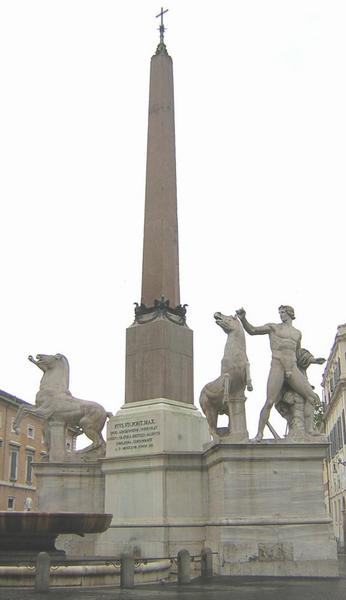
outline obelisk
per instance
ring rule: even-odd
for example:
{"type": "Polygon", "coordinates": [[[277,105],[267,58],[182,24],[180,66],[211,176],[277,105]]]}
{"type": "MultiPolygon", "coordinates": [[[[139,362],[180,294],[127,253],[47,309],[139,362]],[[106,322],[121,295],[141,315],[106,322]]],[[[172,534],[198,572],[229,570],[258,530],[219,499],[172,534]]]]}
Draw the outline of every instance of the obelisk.
{"type": "Polygon", "coordinates": [[[193,333],[186,324],[186,308],[180,304],[174,112],[172,60],[168,54],[164,41],[163,12],[161,8],[160,42],[151,61],[148,130],[142,283],[141,302],[136,305],[134,323],[126,330],[126,363],[125,402],[108,423],[107,434],[106,459],[101,466],[105,475],[105,510],[114,513],[112,526],[102,538],[106,541],[101,551],[108,555],[120,555],[128,548],[136,548],[137,556],[166,557],[177,552],[192,535],[195,542],[203,529],[198,526],[203,518],[204,504],[199,488],[204,480],[201,473],[201,453],[205,444],[209,442],[207,422],[193,402],[193,333]]]}
{"type": "Polygon", "coordinates": [[[161,10],[160,42],[151,61],[148,125],[144,229],[141,303],[135,308],[135,323],[127,329],[126,346],[126,378],[125,403],[162,398],[193,404],[193,334],[186,324],[186,307],[180,305],[177,200],[173,73],[173,64],[164,42],[164,29],[161,10]]]}
{"type": "Polygon", "coordinates": [[[157,53],[151,58],[148,128],[146,183],[144,233],[142,283],[142,303],[152,305],[155,299],[159,299],[163,296],[170,301],[170,305],[177,306],[180,302],[179,279],[178,232],[175,142],[174,104],[173,79],[173,67],[172,60],[163,44],[160,44],[157,53]]]}

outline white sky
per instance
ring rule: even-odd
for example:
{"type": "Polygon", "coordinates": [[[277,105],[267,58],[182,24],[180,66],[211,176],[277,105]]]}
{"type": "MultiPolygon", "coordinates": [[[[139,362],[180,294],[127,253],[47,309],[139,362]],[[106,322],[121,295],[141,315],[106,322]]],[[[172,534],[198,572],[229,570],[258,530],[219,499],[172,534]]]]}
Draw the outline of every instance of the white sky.
{"type": "MultiPolygon", "coordinates": [[[[328,356],[338,325],[346,321],[345,287],[346,37],[346,3],[342,0],[170,1],[166,18],[166,43],[174,62],[181,285],[181,301],[189,304],[188,323],[194,331],[195,357],[195,403],[204,384],[218,376],[226,337],[211,317],[217,309],[228,314],[243,305],[250,321],[257,325],[278,320],[277,306],[290,303],[296,310],[295,326],[303,332],[303,344],[317,356],[328,356]]],[[[140,299],[148,95],[150,58],[158,42],[159,2],[134,0],[130,3],[113,0],[1,0],[0,5],[0,94],[1,302],[1,389],[34,403],[41,372],[26,360],[28,354],[62,352],[70,361],[72,393],[77,397],[98,401],[113,413],[124,403],[125,328],[133,322],[133,303],[140,299]]],[[[248,427],[253,436],[264,399],[270,356],[268,337],[246,337],[255,391],[247,395],[248,427]]],[[[318,389],[324,367],[311,366],[310,379],[318,389]]],[[[282,420],[273,410],[271,421],[281,433],[285,427],[282,420]]]]}

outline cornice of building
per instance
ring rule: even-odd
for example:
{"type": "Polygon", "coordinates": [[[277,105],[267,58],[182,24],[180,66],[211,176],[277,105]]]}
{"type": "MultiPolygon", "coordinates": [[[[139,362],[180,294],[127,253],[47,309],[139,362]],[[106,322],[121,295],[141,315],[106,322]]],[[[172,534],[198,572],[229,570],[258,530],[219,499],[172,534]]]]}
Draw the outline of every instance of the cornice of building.
{"type": "Polygon", "coordinates": [[[334,340],[332,347],[330,351],[322,377],[322,381],[321,385],[324,389],[325,381],[328,377],[338,349],[338,347],[341,341],[346,341],[346,323],[338,326],[337,329],[337,333],[334,340]]]}
{"type": "Polygon", "coordinates": [[[337,404],[337,400],[339,396],[343,390],[346,390],[346,378],[340,378],[337,383],[335,388],[332,394],[330,401],[326,406],[326,409],[323,417],[325,422],[326,421],[333,407],[337,404]]]}
{"type": "Polygon", "coordinates": [[[20,489],[27,490],[36,491],[37,487],[33,485],[19,483],[17,482],[11,482],[4,480],[0,480],[0,487],[6,487],[14,490],[15,489],[20,489]]]}
{"type": "Polygon", "coordinates": [[[31,404],[3,390],[0,390],[0,400],[2,400],[6,402],[15,406],[22,405],[22,404],[29,405],[31,404]]]}

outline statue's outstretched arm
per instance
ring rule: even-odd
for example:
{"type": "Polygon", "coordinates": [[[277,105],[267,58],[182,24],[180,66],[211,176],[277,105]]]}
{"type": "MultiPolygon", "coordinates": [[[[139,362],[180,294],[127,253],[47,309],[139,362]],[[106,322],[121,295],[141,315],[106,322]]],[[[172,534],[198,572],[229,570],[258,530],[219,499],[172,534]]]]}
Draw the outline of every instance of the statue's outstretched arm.
{"type": "Polygon", "coordinates": [[[246,311],[242,308],[235,311],[242,324],[246,332],[250,335],[262,335],[271,333],[272,329],[272,324],[266,324],[262,326],[254,326],[247,321],[246,316],[246,311]]]}

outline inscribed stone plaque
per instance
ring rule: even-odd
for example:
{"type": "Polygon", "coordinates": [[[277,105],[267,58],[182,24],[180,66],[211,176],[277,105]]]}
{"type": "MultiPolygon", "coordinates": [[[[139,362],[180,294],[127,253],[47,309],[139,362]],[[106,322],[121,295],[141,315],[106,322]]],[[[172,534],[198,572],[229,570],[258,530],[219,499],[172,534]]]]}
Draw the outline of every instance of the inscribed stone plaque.
{"type": "Polygon", "coordinates": [[[161,435],[159,418],[155,417],[150,417],[146,418],[130,419],[110,423],[108,435],[108,441],[112,446],[113,453],[118,454],[137,453],[143,451],[158,451],[160,443],[160,435],[161,435]]]}

